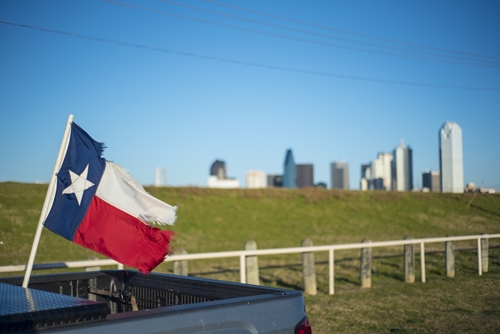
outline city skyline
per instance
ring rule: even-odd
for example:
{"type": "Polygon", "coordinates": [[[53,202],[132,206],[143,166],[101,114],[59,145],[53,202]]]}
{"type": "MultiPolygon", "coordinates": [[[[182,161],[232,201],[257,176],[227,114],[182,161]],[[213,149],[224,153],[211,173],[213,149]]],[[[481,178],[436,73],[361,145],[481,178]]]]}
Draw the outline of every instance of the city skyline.
{"type": "MultiPolygon", "coordinates": [[[[416,189],[421,190],[426,187],[425,183],[436,184],[436,172],[438,177],[437,184],[442,185],[442,172],[425,170],[413,176],[412,149],[404,144],[403,138],[400,143],[391,153],[385,152],[379,152],[376,159],[369,164],[361,164],[362,173],[357,187],[343,187],[344,183],[349,185],[349,163],[344,161],[338,161],[330,163],[330,185],[329,189],[337,188],[350,190],[386,190],[409,191],[416,189]],[[363,176],[368,166],[368,176],[372,182],[368,181],[366,189],[362,187],[363,176]],[[414,188],[414,177],[422,177],[422,186],[414,188]],[[338,177],[337,184],[343,186],[335,186],[334,177],[338,177]],[[398,181],[398,175],[403,181],[398,181]],[[398,163],[398,154],[400,162],[398,163]]],[[[292,148],[288,148],[285,153],[285,159],[283,165],[283,171],[281,175],[259,170],[248,170],[245,174],[245,183],[241,183],[237,178],[227,178],[225,160],[217,159],[210,165],[207,187],[236,188],[245,185],[246,188],[252,188],[273,187],[272,181],[276,177],[280,178],[278,187],[291,188],[313,187],[321,183],[327,183],[323,180],[314,180],[314,164],[298,164],[294,161],[292,148]],[[282,181],[286,173],[289,180],[288,186],[284,186],[282,181]],[[230,182],[222,182],[217,186],[218,180],[225,180],[230,182]],[[295,182],[291,183],[294,178],[295,175],[295,182]]],[[[439,130],[439,146],[440,162],[443,156],[448,156],[449,161],[452,154],[458,155],[458,178],[455,174],[455,179],[463,177],[462,133],[459,125],[454,122],[445,122],[439,130]],[[453,137],[456,143],[450,142],[453,137]]],[[[439,170],[446,169],[450,175],[445,183],[445,192],[463,192],[465,182],[460,182],[455,186],[450,185],[455,181],[452,175],[453,164],[448,161],[439,170]]],[[[166,186],[166,170],[162,167],[156,167],[154,171],[154,186],[166,186]]],[[[443,188],[438,186],[439,192],[443,188]]]]}
{"type": "Polygon", "coordinates": [[[0,1],[0,72],[0,182],[49,182],[68,115],[74,114],[75,122],[107,146],[105,156],[112,161],[118,161],[143,185],[154,185],[156,166],[166,169],[168,186],[206,186],[208,168],[215,159],[222,158],[229,164],[229,175],[244,184],[247,170],[260,170],[277,175],[283,174],[283,155],[287,148],[293,148],[295,161],[314,164],[314,183],[325,182],[331,189],[330,164],[334,161],[347,161],[350,166],[350,189],[359,189],[360,166],[376,160],[378,152],[391,152],[402,136],[413,151],[413,187],[422,188],[421,172],[439,169],[438,129],[446,121],[459,123],[463,133],[464,182],[500,190],[499,130],[500,118],[500,48],[495,31],[500,31],[500,2],[488,1],[481,6],[471,2],[374,2],[363,0],[340,2],[318,0],[312,5],[306,2],[278,0],[269,2],[227,0],[234,8],[206,1],[186,0],[187,7],[159,1],[128,1],[149,11],[102,1],[0,1]]]}
{"type": "MultiPolygon", "coordinates": [[[[403,138],[391,153],[385,152],[378,153],[377,158],[369,164],[362,164],[359,186],[359,190],[387,190],[406,191],[419,190],[449,192],[464,193],[462,139],[462,132],[460,126],[454,122],[445,122],[439,131],[440,172],[426,170],[422,172],[422,186],[414,188],[413,157],[413,151],[410,146],[405,145],[403,138]]],[[[314,164],[296,164],[293,155],[293,149],[289,148],[285,153],[282,175],[268,174],[264,171],[246,171],[246,188],[276,187],[293,188],[300,188],[313,187],[321,185],[328,188],[323,180],[314,181],[314,164]],[[277,176],[286,181],[277,185],[274,180],[277,176]]],[[[331,189],[344,189],[349,190],[349,166],[347,162],[337,161],[330,164],[331,189]]],[[[214,166],[223,166],[225,176],[225,161],[216,160],[209,171],[211,175],[220,175],[220,171],[216,171],[214,166]]]]}

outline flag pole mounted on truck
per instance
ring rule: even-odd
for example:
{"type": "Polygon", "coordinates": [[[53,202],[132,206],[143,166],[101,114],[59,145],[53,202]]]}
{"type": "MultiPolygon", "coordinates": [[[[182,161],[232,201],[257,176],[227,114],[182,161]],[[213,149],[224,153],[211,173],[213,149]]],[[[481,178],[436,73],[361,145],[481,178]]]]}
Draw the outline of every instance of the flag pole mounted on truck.
{"type": "Polygon", "coordinates": [[[120,263],[136,268],[142,273],[148,274],[172,252],[170,243],[173,232],[150,226],[150,223],[162,225],[174,225],[177,208],[155,198],[146,192],[139,182],[118,165],[102,158],[104,144],[96,141],[73,121],[74,117],[70,113],[44,202],[27,266],[22,286],[27,289],[43,227],[73,242],[111,258],[120,263]]]}

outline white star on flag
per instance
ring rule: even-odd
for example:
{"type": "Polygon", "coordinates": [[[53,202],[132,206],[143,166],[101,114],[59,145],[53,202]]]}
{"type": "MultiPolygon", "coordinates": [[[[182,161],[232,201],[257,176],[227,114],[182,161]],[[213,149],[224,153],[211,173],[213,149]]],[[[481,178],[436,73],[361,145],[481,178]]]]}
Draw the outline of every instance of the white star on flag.
{"type": "Polygon", "coordinates": [[[83,172],[79,175],[70,170],[69,171],[72,184],[62,191],[63,194],[75,194],[78,203],[80,206],[84,191],[94,185],[93,183],[87,180],[88,170],[88,163],[83,172]]]}

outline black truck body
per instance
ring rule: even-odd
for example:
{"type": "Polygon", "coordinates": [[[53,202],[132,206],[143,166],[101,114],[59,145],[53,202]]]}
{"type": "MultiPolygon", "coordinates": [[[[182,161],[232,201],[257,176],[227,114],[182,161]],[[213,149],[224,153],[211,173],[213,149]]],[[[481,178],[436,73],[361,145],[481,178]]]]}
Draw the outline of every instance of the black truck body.
{"type": "Polygon", "coordinates": [[[306,316],[304,300],[300,291],[173,275],[153,273],[149,275],[143,275],[135,271],[119,270],[32,276],[28,289],[21,288],[22,277],[0,278],[0,332],[87,333],[172,333],[187,334],[195,333],[248,334],[262,333],[275,334],[279,333],[302,334],[312,333],[306,316]]]}

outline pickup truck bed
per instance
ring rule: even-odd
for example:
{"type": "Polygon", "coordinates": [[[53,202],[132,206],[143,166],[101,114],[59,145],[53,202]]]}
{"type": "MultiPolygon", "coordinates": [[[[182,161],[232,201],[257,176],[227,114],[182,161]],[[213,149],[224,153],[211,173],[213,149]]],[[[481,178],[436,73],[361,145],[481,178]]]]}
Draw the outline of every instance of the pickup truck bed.
{"type": "Polygon", "coordinates": [[[143,275],[135,271],[118,270],[34,276],[30,279],[29,289],[21,289],[22,277],[0,279],[0,331],[38,331],[60,333],[225,333],[247,334],[252,333],[288,333],[309,332],[302,293],[298,291],[221,281],[155,273],[143,275]]]}

